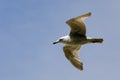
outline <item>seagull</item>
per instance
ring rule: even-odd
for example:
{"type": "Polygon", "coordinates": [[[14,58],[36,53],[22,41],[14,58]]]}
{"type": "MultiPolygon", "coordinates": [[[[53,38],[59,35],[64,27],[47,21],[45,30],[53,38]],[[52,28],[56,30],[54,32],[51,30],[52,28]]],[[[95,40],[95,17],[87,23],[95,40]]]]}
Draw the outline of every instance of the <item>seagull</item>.
{"type": "Polygon", "coordinates": [[[71,63],[73,66],[80,70],[83,70],[83,64],[81,60],[80,59],[78,54],[82,45],[90,43],[101,43],[103,42],[103,38],[95,38],[87,37],[86,34],[86,27],[84,21],[86,18],[90,17],[92,13],[90,12],[87,13],[82,15],[68,20],[67,22],[66,20],[66,24],[68,24],[71,30],[69,34],[70,35],[64,36],[62,37],[57,40],[58,41],[53,42],[53,44],[62,43],[66,45],[63,47],[63,50],[66,57],[71,63]]]}

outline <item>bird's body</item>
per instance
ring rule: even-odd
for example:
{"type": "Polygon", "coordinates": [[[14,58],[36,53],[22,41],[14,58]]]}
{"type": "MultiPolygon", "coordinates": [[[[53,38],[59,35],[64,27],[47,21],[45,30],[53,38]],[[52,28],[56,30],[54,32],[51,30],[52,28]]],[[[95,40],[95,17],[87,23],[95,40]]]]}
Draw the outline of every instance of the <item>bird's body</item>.
{"type": "Polygon", "coordinates": [[[90,11],[89,13],[87,13],[81,16],[79,16],[75,18],[73,18],[67,21],[66,23],[70,26],[71,30],[69,35],[65,36],[64,36],[60,38],[55,42],[52,44],[61,43],[65,44],[65,47],[64,45],[63,50],[67,59],[77,68],[80,70],[83,70],[83,64],[80,60],[78,54],[80,49],[82,45],[90,43],[102,43],[103,41],[103,39],[101,38],[91,38],[86,36],[86,27],[84,22],[84,18],[85,19],[91,15],[90,11]]]}

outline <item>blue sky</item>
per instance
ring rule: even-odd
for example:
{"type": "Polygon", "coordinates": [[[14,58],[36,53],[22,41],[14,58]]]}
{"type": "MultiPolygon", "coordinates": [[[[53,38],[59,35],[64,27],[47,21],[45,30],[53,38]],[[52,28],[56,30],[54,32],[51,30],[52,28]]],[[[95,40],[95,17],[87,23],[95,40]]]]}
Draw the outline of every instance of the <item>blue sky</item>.
{"type": "Polygon", "coordinates": [[[120,36],[120,9],[119,0],[99,0],[94,1],[86,0],[1,0],[0,3],[0,80],[97,80],[120,80],[120,48],[119,44],[120,39],[119,34],[120,36]],[[80,53],[80,57],[84,64],[84,70],[80,71],[73,67],[65,57],[62,50],[63,44],[55,45],[52,44],[53,41],[62,36],[69,34],[69,29],[68,25],[66,25],[65,21],[71,18],[88,12],[92,12],[92,16],[86,20],[87,31],[87,35],[93,37],[100,37],[104,38],[104,44],[93,44],[85,45],[81,48],[80,53]]]}

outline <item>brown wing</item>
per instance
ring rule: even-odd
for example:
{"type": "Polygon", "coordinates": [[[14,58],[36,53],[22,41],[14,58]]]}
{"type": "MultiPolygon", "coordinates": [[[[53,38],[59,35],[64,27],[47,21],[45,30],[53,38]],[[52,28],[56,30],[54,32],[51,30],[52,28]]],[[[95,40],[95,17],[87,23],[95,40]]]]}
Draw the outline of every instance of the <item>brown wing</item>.
{"type": "Polygon", "coordinates": [[[67,59],[71,62],[73,66],[74,66],[80,70],[83,70],[83,64],[80,60],[78,54],[79,50],[81,46],[80,45],[78,46],[67,46],[67,45],[63,47],[63,50],[67,59]]]}
{"type": "Polygon", "coordinates": [[[70,26],[71,30],[70,35],[71,37],[75,36],[79,36],[86,37],[86,25],[85,27],[84,19],[88,18],[91,14],[91,12],[84,14],[75,18],[73,18],[67,21],[66,23],[70,26]]]}

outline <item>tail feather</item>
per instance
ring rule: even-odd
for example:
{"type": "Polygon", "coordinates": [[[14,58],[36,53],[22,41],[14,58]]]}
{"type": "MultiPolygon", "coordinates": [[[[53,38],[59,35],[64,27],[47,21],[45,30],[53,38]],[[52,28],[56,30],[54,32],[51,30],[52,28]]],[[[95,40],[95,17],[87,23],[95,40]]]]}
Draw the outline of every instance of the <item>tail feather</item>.
{"type": "Polygon", "coordinates": [[[92,38],[94,39],[90,39],[90,42],[95,43],[102,43],[103,41],[103,39],[101,38],[95,39],[97,38],[92,38]]]}
{"type": "Polygon", "coordinates": [[[102,43],[103,41],[103,39],[101,38],[97,39],[91,39],[91,42],[94,43],[102,43]]]}

